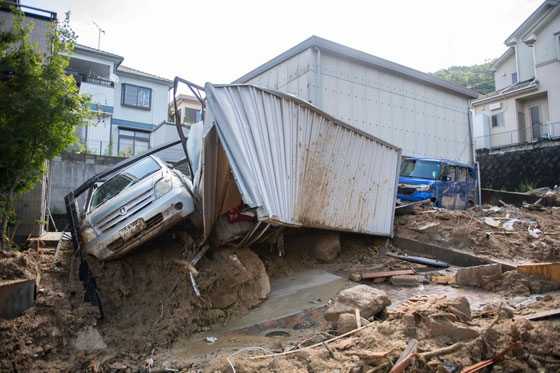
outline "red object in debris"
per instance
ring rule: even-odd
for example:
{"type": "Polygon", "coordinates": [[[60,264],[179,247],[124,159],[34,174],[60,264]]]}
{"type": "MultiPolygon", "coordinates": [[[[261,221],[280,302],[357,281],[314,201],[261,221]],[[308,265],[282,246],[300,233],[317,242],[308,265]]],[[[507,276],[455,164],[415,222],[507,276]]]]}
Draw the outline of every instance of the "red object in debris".
{"type": "Polygon", "coordinates": [[[244,204],[242,204],[228,211],[227,215],[227,219],[229,223],[230,223],[255,220],[253,216],[246,215],[241,213],[247,208],[248,208],[248,205],[244,204]]]}

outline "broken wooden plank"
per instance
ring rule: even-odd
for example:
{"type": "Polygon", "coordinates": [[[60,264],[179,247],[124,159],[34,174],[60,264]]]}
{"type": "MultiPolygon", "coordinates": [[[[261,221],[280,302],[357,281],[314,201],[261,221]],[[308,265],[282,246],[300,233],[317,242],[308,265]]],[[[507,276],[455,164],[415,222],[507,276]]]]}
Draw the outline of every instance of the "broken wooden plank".
{"type": "Polygon", "coordinates": [[[198,275],[198,271],[187,261],[178,259],[173,259],[173,263],[183,266],[192,273],[194,274],[192,275],[198,275]]]}
{"type": "Polygon", "coordinates": [[[410,364],[415,354],[418,345],[418,341],[416,339],[412,339],[407,346],[397,361],[394,365],[390,372],[393,373],[400,373],[404,371],[410,364]]]}
{"type": "Polygon", "coordinates": [[[380,278],[396,276],[403,275],[414,275],[415,273],[412,269],[409,269],[405,270],[384,271],[376,272],[361,273],[361,278],[362,280],[380,278]]]}
{"type": "Polygon", "coordinates": [[[534,264],[526,264],[517,266],[517,272],[535,275],[549,279],[555,281],[560,282],[560,263],[536,263],[534,264]]]}
{"type": "Polygon", "coordinates": [[[431,281],[441,284],[445,284],[448,283],[452,284],[456,284],[456,279],[455,275],[435,275],[431,276],[431,281]]]}
{"type": "Polygon", "coordinates": [[[556,308],[551,310],[539,312],[532,314],[522,316],[524,317],[528,320],[535,321],[550,318],[556,317],[560,316],[560,308],[556,308]]]}
{"type": "Polygon", "coordinates": [[[519,345],[519,341],[498,354],[493,358],[488,360],[485,360],[465,368],[460,372],[463,373],[470,373],[477,372],[486,367],[492,365],[503,358],[504,356],[515,348],[519,345]]]}

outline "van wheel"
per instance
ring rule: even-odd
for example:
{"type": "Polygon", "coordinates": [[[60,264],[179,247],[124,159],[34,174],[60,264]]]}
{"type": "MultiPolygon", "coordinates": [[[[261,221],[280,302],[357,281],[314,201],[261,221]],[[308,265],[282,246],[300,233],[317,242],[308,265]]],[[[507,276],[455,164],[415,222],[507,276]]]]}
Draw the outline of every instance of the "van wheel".
{"type": "Polygon", "coordinates": [[[465,204],[465,209],[469,209],[473,207],[474,207],[474,202],[472,201],[467,201],[466,206],[465,204]]]}

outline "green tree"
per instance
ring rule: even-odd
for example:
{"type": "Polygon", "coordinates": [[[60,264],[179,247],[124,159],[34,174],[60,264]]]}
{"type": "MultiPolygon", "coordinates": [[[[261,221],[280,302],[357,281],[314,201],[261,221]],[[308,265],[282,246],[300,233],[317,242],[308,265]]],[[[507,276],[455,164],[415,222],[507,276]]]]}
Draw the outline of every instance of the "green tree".
{"type": "Polygon", "coordinates": [[[89,109],[90,97],[78,94],[78,88],[73,77],[65,74],[76,37],[74,32],[69,28],[69,13],[66,14],[65,21],[51,27],[47,34],[48,53],[39,52],[36,43],[29,42],[29,36],[34,24],[24,25],[24,14],[16,8],[11,28],[0,24],[0,108],[0,140],[2,144],[0,155],[0,190],[1,246],[6,249],[10,242],[7,233],[9,220],[14,218],[13,206],[16,195],[31,190],[45,171],[45,161],[55,157],[68,146],[76,141],[75,128],[93,117],[89,109]]]}
{"type": "Polygon", "coordinates": [[[495,90],[494,74],[489,68],[494,61],[494,60],[481,64],[469,66],[454,66],[434,72],[433,75],[456,84],[475,89],[476,90],[484,94],[488,93],[495,90]]]}

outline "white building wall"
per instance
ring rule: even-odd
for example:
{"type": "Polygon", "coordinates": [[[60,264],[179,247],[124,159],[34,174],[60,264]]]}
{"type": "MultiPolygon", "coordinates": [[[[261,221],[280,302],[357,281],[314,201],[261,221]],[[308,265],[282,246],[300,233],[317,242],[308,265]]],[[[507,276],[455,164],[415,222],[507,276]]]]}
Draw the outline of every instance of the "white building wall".
{"type": "Polygon", "coordinates": [[[495,86],[496,90],[500,90],[513,84],[512,78],[512,74],[517,72],[516,58],[514,53],[504,61],[496,70],[494,75],[495,79],[495,86]]]}
{"type": "Polygon", "coordinates": [[[519,72],[519,81],[525,81],[534,78],[535,75],[533,55],[533,51],[532,48],[521,42],[519,42],[516,47],[517,51],[518,64],[519,72]]]}
{"type": "Polygon", "coordinates": [[[542,64],[549,63],[557,63],[560,58],[559,52],[560,48],[560,43],[558,35],[553,34],[560,32],[560,16],[557,15],[553,20],[544,27],[536,34],[537,38],[535,45],[535,58],[537,67],[542,64]]]}
{"type": "Polygon", "coordinates": [[[318,106],[331,115],[360,129],[402,148],[405,156],[445,158],[465,162],[471,162],[471,149],[468,125],[468,98],[463,96],[359,63],[323,52],[320,61],[320,80],[317,79],[318,60],[317,51],[308,49],[252,79],[248,83],[276,89],[296,95],[318,106]]]}
{"type": "Polygon", "coordinates": [[[115,87],[115,93],[114,118],[136,122],[156,125],[167,120],[168,96],[168,86],[160,83],[138,77],[131,77],[127,75],[119,74],[117,69],[117,73],[119,80],[115,87]],[[150,110],[146,110],[138,108],[124,106],[121,104],[122,84],[130,84],[138,86],[152,88],[151,106],[150,110]]]}

